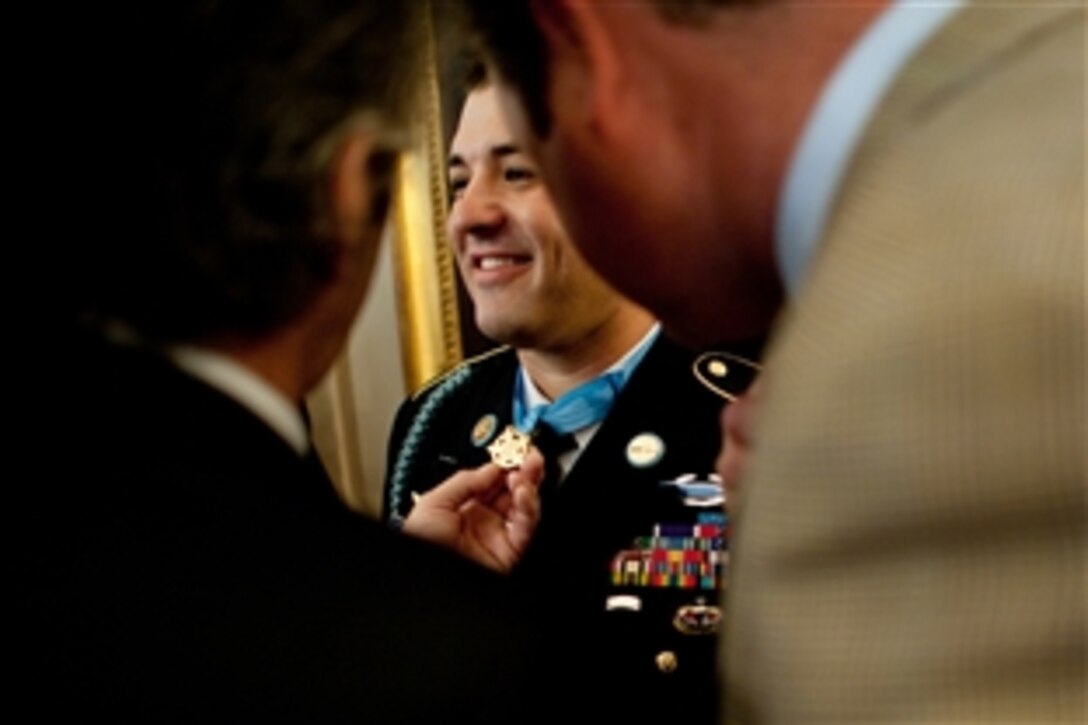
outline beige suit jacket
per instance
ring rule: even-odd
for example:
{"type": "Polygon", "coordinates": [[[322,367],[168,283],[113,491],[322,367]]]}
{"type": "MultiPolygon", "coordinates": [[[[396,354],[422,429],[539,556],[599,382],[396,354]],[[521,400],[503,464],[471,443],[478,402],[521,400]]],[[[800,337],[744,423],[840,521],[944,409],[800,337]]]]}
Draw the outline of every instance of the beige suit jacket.
{"type": "Polygon", "coordinates": [[[923,47],[894,83],[854,157],[806,285],[781,326],[768,361],[767,391],[755,452],[741,496],[723,652],[730,720],[745,722],[1085,722],[1085,536],[1086,438],[1085,11],[1082,3],[1017,3],[966,7],[923,47]]]}

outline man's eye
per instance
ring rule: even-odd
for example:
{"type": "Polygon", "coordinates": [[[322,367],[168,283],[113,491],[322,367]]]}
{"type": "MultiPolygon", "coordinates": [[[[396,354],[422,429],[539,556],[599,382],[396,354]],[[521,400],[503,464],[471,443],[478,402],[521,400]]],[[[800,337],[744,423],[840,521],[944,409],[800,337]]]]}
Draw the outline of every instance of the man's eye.
{"type": "Polygon", "coordinates": [[[533,170],[527,168],[515,167],[504,169],[504,180],[511,182],[516,182],[534,179],[536,176],[533,170]]]}
{"type": "Polygon", "coordinates": [[[468,179],[455,178],[457,179],[450,179],[448,184],[449,188],[449,193],[452,199],[456,199],[460,197],[468,183],[468,179]]]}

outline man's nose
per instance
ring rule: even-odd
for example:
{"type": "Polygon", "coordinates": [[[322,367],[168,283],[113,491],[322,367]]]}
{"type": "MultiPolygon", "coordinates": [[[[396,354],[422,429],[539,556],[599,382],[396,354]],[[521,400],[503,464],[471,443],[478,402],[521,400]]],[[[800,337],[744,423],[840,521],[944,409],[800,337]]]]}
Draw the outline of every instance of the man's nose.
{"type": "Polygon", "coordinates": [[[459,196],[455,199],[451,209],[449,222],[451,231],[456,238],[471,236],[478,238],[486,238],[495,234],[502,228],[506,220],[506,213],[501,199],[487,183],[474,181],[462,188],[459,196]]]}

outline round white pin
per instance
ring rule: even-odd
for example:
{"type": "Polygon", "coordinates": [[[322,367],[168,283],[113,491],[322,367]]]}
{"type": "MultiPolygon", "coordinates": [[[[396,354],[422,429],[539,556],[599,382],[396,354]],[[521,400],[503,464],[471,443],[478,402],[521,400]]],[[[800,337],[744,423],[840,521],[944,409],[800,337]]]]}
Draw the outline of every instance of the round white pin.
{"type": "Polygon", "coordinates": [[[663,458],[665,451],[665,443],[658,435],[651,433],[641,433],[632,438],[629,442],[626,449],[626,457],[630,465],[639,468],[645,468],[655,465],[663,458]]]}

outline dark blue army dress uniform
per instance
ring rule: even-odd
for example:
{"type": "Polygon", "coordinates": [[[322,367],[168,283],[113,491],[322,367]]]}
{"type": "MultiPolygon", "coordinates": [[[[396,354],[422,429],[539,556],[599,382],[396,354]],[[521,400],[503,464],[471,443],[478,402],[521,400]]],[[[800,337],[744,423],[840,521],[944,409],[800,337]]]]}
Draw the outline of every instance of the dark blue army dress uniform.
{"type": "MultiPolygon", "coordinates": [[[[717,712],[716,643],[728,553],[721,487],[711,475],[720,444],[719,417],[722,404],[745,389],[755,375],[749,349],[697,356],[659,336],[630,376],[601,425],[565,477],[556,485],[554,466],[546,465],[541,524],[515,575],[531,579],[552,607],[575,613],[601,640],[585,643],[586,652],[570,652],[572,658],[604,655],[599,675],[607,722],[713,723],[717,712]]],[[[384,506],[387,520],[407,516],[415,494],[425,492],[460,469],[478,466],[489,460],[487,447],[511,422],[518,362],[513,349],[503,348],[465,363],[401,405],[391,437],[384,506]]],[[[546,459],[554,459],[552,435],[536,438],[546,459]]],[[[563,693],[541,693],[546,697],[562,697],[563,693]]]]}

